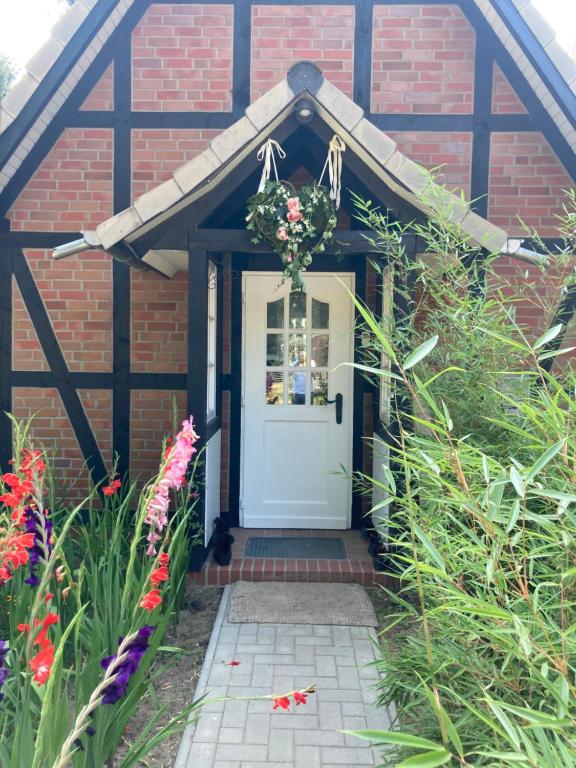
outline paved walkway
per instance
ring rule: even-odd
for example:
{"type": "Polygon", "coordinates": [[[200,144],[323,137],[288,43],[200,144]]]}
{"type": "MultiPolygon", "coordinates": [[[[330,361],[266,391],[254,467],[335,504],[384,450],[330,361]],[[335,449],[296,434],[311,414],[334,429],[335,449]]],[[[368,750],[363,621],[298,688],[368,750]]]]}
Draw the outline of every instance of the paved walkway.
{"type": "Polygon", "coordinates": [[[231,624],[225,620],[231,586],[225,590],[196,692],[196,698],[208,692],[211,696],[226,695],[236,697],[278,694],[316,684],[317,693],[309,697],[307,703],[286,711],[272,711],[272,701],[238,701],[218,702],[204,707],[197,727],[189,726],[185,731],[175,768],[334,768],[382,765],[379,750],[372,750],[366,741],[340,733],[342,729],[387,728],[389,723],[385,710],[372,706],[375,696],[373,687],[379,676],[375,668],[365,666],[375,659],[371,628],[291,624],[231,624]],[[232,667],[225,664],[232,660],[240,661],[240,665],[232,667]]]}

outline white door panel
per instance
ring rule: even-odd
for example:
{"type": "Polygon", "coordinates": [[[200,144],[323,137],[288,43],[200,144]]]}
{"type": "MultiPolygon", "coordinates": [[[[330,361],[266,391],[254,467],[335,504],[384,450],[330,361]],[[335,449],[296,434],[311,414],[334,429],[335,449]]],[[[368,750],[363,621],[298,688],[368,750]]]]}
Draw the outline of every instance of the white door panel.
{"type": "MultiPolygon", "coordinates": [[[[279,274],[247,273],[244,277],[243,416],[243,513],[241,523],[246,527],[311,528],[346,528],[350,526],[351,484],[339,471],[342,466],[350,471],[353,403],[352,368],[341,364],[353,360],[353,306],[345,288],[334,275],[306,273],[306,294],[290,292],[289,284],[279,287],[279,274]],[[342,424],[336,424],[336,405],[326,403],[338,393],[343,395],[342,424]]],[[[353,276],[346,274],[338,277],[352,291],[353,276]]]]}

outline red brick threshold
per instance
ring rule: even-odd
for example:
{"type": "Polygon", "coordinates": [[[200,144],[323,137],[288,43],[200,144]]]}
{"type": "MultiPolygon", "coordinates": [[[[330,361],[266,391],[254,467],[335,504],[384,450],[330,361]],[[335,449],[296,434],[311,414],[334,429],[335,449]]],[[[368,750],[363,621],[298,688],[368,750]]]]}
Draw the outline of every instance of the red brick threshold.
{"type": "Polygon", "coordinates": [[[387,575],[375,571],[365,542],[357,531],[256,530],[234,529],[230,532],[236,537],[233,549],[233,558],[229,566],[218,566],[213,560],[211,551],[208,559],[201,570],[190,574],[190,578],[198,584],[204,586],[223,586],[240,580],[247,581],[310,582],[352,582],[371,587],[387,583],[387,575]],[[249,535],[324,536],[343,538],[348,559],[290,559],[248,558],[242,557],[249,535]]]}

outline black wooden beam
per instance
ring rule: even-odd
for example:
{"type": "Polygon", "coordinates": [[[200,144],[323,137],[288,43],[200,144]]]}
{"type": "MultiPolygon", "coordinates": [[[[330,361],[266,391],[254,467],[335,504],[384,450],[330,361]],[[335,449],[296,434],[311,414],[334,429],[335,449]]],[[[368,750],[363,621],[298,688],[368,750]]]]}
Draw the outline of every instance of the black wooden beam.
{"type": "Polygon", "coordinates": [[[488,214],[488,202],[491,136],[489,123],[487,118],[492,112],[493,78],[493,60],[489,46],[478,41],[475,54],[474,108],[474,125],[472,147],[470,196],[472,209],[481,216],[486,218],[488,214]]]}
{"type": "Polygon", "coordinates": [[[370,112],[371,100],[372,66],[372,38],[373,16],[373,0],[357,0],[355,4],[354,68],[354,90],[353,97],[355,102],[366,112],[370,112]]]}
{"type": "MultiPolygon", "coordinates": [[[[189,235],[189,241],[194,248],[231,251],[241,251],[260,253],[272,253],[271,248],[263,244],[256,244],[252,243],[253,233],[246,230],[226,229],[200,229],[191,231],[189,235]]],[[[337,254],[349,252],[355,255],[375,252],[374,248],[367,240],[365,236],[369,236],[374,233],[358,231],[337,231],[335,233],[335,242],[326,246],[326,254],[337,254]]]]}
{"type": "Polygon", "coordinates": [[[7,249],[0,252],[0,472],[8,471],[12,450],[12,426],[7,414],[12,412],[12,303],[12,282],[14,249],[7,249]]]}
{"type": "MultiPolygon", "coordinates": [[[[130,390],[186,390],[187,386],[186,373],[159,372],[155,373],[136,373],[130,373],[129,380],[130,390]]],[[[32,388],[38,387],[43,388],[57,387],[57,379],[53,371],[8,370],[12,379],[12,386],[32,388]]],[[[69,380],[76,389],[83,389],[112,390],[114,385],[114,376],[112,372],[69,372],[69,380]]]]}
{"type": "Polygon", "coordinates": [[[71,380],[68,368],[37,286],[23,252],[18,250],[14,256],[14,273],[24,301],[46,359],[54,378],[54,383],[58,390],[87,466],[95,483],[105,479],[107,472],[98,445],[76,389],[71,380]]]}
{"type": "MultiPolygon", "coordinates": [[[[208,349],[207,329],[208,325],[208,253],[203,250],[197,250],[190,244],[189,251],[188,276],[188,321],[187,332],[188,358],[186,388],[187,394],[187,414],[193,417],[196,431],[199,436],[197,447],[201,449],[207,446],[207,371],[208,349]]],[[[205,475],[203,471],[205,460],[205,456],[196,479],[200,482],[202,489],[195,509],[200,525],[205,526],[205,475]]],[[[201,567],[207,553],[202,545],[191,550],[189,566],[194,569],[201,567]]]]}
{"type": "Polygon", "coordinates": [[[62,233],[58,232],[23,231],[0,232],[0,247],[12,247],[29,248],[50,249],[83,237],[82,233],[66,232],[62,233]]]}
{"type": "MultiPolygon", "coordinates": [[[[112,264],[113,358],[113,398],[112,413],[113,433],[112,437],[113,453],[118,456],[118,470],[121,475],[128,475],[130,463],[130,406],[131,322],[130,311],[131,297],[130,284],[131,278],[129,265],[113,260],[112,264]]],[[[130,121],[131,99],[131,36],[117,52],[114,61],[114,174],[113,201],[114,213],[118,213],[129,206],[131,201],[131,130],[130,121]]]]}
{"type": "Polygon", "coordinates": [[[232,107],[233,120],[240,118],[250,103],[251,47],[251,5],[250,0],[236,0],[234,7],[233,49],[232,74],[233,78],[232,93],[233,102],[232,107]]]}

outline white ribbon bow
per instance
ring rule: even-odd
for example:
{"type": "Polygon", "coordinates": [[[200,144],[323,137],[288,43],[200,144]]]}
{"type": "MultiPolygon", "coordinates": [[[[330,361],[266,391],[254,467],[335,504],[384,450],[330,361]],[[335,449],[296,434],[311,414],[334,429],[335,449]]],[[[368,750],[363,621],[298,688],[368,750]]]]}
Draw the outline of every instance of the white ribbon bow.
{"type": "Polygon", "coordinates": [[[346,148],[344,141],[335,134],[330,142],[327,158],[319,182],[321,183],[327,166],[329,171],[330,187],[330,197],[334,202],[337,211],[340,205],[341,189],[342,155],[346,148]]]}
{"type": "Polygon", "coordinates": [[[284,159],[286,155],[279,143],[277,141],[270,138],[261,146],[257,154],[258,162],[264,160],[264,165],[262,175],[258,189],[258,193],[263,191],[267,180],[269,180],[272,167],[274,170],[274,174],[277,181],[278,176],[274,152],[276,151],[280,159],[284,159]]]}

